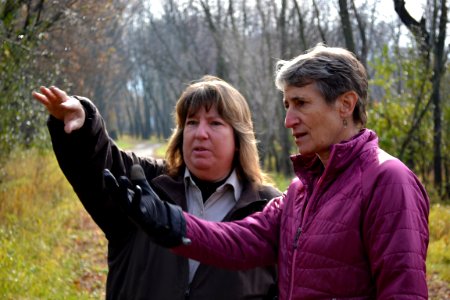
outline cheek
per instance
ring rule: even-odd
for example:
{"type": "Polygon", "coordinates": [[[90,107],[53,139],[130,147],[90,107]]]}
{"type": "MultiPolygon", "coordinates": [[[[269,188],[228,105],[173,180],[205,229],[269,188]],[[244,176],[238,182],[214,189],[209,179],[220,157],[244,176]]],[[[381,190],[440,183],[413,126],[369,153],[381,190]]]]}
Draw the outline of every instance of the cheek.
{"type": "Polygon", "coordinates": [[[220,141],[219,150],[222,151],[223,154],[228,157],[231,155],[233,157],[236,149],[236,145],[234,137],[234,134],[231,132],[226,135],[221,137],[219,140],[220,141]]]}
{"type": "Polygon", "coordinates": [[[327,142],[326,141],[332,136],[333,136],[336,129],[337,128],[335,123],[330,119],[324,118],[324,117],[320,115],[315,118],[310,120],[307,125],[309,126],[313,139],[318,143],[322,144],[327,142]]]}
{"type": "Polygon", "coordinates": [[[189,153],[190,152],[189,149],[191,148],[192,140],[193,139],[189,138],[189,134],[184,133],[182,140],[182,150],[183,156],[189,153]]]}
{"type": "Polygon", "coordinates": [[[316,136],[316,141],[322,145],[323,145],[327,146],[333,144],[337,136],[339,135],[340,131],[340,123],[334,119],[330,119],[326,121],[328,122],[324,122],[317,127],[316,136]]]}
{"type": "Polygon", "coordinates": [[[183,134],[183,147],[188,144],[190,144],[193,138],[191,137],[193,136],[191,132],[186,130],[185,130],[183,134]]]}
{"type": "Polygon", "coordinates": [[[228,154],[229,153],[231,157],[235,157],[234,156],[236,152],[236,145],[233,139],[232,142],[230,142],[228,150],[228,154]]]}

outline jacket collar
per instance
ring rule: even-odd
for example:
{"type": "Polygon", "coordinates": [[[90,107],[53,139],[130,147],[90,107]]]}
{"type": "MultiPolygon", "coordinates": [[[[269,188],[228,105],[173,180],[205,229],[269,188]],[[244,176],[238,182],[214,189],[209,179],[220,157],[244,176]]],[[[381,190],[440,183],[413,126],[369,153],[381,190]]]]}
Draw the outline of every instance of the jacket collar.
{"type": "Polygon", "coordinates": [[[173,178],[167,175],[160,175],[151,180],[152,185],[157,193],[162,199],[175,204],[181,207],[185,211],[187,211],[187,203],[185,193],[185,187],[182,176],[176,177],[178,178],[173,178]]]}
{"type": "Polygon", "coordinates": [[[330,176],[338,173],[349,166],[364,149],[378,146],[378,139],[376,135],[372,130],[366,129],[362,129],[360,132],[349,140],[331,146],[330,156],[326,170],[320,160],[317,156],[311,157],[304,157],[300,154],[290,156],[293,165],[295,174],[305,183],[309,184],[325,173],[330,176]]]}

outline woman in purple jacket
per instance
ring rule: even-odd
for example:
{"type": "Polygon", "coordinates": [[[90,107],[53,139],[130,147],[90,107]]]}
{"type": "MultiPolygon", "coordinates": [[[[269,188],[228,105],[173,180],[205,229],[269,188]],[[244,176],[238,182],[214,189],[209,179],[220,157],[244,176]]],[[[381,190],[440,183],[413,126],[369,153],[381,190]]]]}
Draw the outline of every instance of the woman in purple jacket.
{"type": "Polygon", "coordinates": [[[290,128],[300,153],[291,157],[296,177],[284,195],[271,201],[263,210],[240,221],[215,223],[200,220],[188,214],[178,212],[144,191],[147,185],[144,180],[133,186],[126,178],[121,178],[118,183],[106,173],[109,189],[117,192],[117,200],[134,203],[128,214],[158,242],[173,248],[175,253],[223,268],[240,269],[277,264],[279,272],[278,286],[280,299],[427,299],[426,268],[425,263],[429,236],[428,227],[429,200],[423,187],[415,175],[400,161],[379,148],[376,134],[365,127],[367,117],[365,112],[368,84],[365,68],[348,50],[320,45],[289,61],[280,61],[277,66],[276,85],[284,94],[283,103],[286,109],[285,126],[290,128]]]}

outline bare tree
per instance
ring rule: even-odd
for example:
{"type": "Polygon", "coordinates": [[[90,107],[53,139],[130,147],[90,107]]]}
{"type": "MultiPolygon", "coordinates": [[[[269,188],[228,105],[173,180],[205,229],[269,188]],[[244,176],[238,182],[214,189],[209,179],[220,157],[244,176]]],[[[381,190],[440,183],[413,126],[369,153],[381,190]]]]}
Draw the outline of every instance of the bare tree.
{"type": "Polygon", "coordinates": [[[353,32],[349,14],[348,9],[348,5],[347,0],[339,0],[339,13],[341,20],[343,33],[345,41],[346,48],[350,51],[354,53],[355,53],[355,45],[353,37],[353,32]]]}
{"type": "MultiPolygon", "coordinates": [[[[434,117],[434,182],[439,191],[442,193],[442,114],[440,88],[441,90],[441,81],[445,72],[445,67],[448,55],[448,49],[446,50],[445,40],[446,38],[446,29],[448,21],[447,14],[447,5],[446,0],[433,0],[431,4],[427,6],[432,9],[431,20],[431,32],[426,28],[426,20],[423,16],[420,21],[415,20],[406,9],[404,0],[394,0],[394,4],[395,10],[403,23],[411,32],[415,38],[422,54],[428,65],[431,54],[433,58],[433,74],[431,78],[432,88],[432,94],[429,102],[432,102],[434,107],[433,113],[434,117]]],[[[430,105],[426,105],[426,110],[430,105]]],[[[412,131],[408,137],[412,136],[412,131]]]]}
{"type": "Polygon", "coordinates": [[[359,53],[357,53],[361,61],[366,68],[367,68],[367,57],[369,49],[366,35],[366,28],[367,28],[365,20],[363,18],[360,13],[357,9],[354,0],[351,0],[351,8],[357,22],[357,26],[359,34],[361,45],[361,47],[359,53]]]}
{"type": "Polygon", "coordinates": [[[305,50],[309,48],[309,45],[306,39],[305,30],[306,29],[305,22],[305,18],[301,8],[300,7],[297,0],[293,0],[295,9],[296,14],[297,12],[298,20],[298,31],[301,48],[305,50]]]}
{"type": "Polygon", "coordinates": [[[327,40],[325,32],[322,26],[321,19],[320,10],[316,1],[317,0],[313,0],[312,2],[313,4],[315,15],[315,19],[317,23],[317,28],[320,34],[321,41],[326,44],[328,43],[327,40]]]}

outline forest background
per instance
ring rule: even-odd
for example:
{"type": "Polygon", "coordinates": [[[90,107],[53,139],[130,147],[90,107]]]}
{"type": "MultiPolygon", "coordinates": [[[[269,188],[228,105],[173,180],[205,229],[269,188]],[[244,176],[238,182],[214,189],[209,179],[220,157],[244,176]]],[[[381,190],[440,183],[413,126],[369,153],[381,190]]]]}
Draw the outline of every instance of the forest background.
{"type": "Polygon", "coordinates": [[[174,0],[159,1],[129,0],[76,0],[56,1],[34,0],[1,0],[0,5],[0,296],[5,299],[64,298],[101,298],[104,290],[106,241],[80,205],[54,161],[46,125],[47,112],[30,96],[41,85],[56,85],[71,93],[91,98],[105,119],[110,135],[125,147],[132,147],[127,142],[138,140],[165,141],[173,129],[172,109],[182,90],[191,82],[206,74],[216,75],[232,83],[247,99],[252,110],[262,167],[277,178],[286,178],[278,185],[283,190],[292,174],[288,156],[296,151],[288,131],[283,126],[284,106],[273,82],[274,66],[277,59],[290,59],[320,42],[352,50],[367,68],[370,80],[370,93],[368,107],[368,127],[378,132],[381,147],[402,160],[420,177],[430,195],[432,206],[430,217],[431,242],[427,262],[432,298],[448,300],[450,277],[450,143],[449,66],[448,5],[446,0],[411,1],[409,6],[402,0],[174,0]]]}

